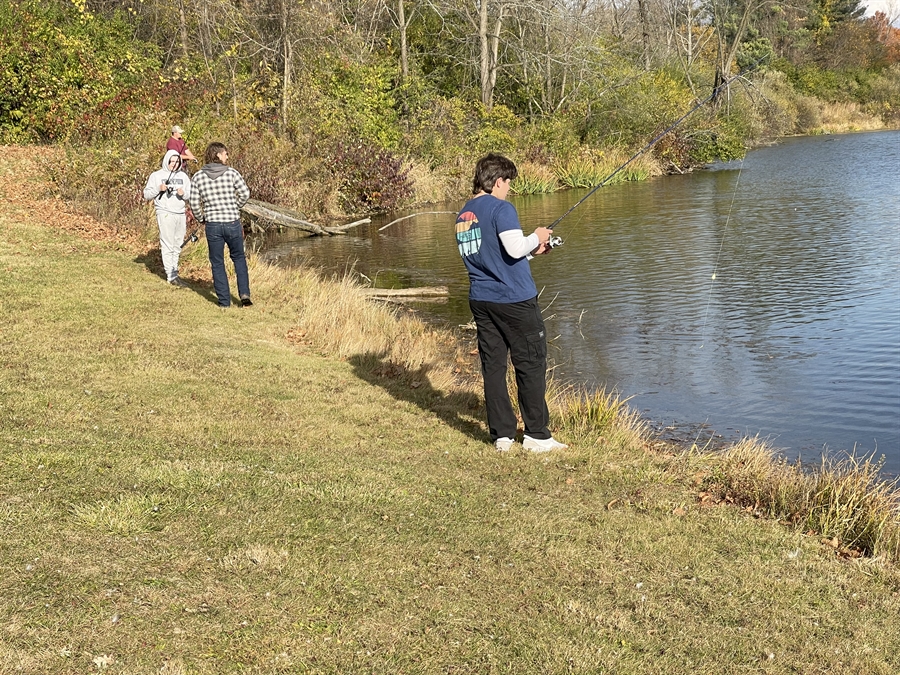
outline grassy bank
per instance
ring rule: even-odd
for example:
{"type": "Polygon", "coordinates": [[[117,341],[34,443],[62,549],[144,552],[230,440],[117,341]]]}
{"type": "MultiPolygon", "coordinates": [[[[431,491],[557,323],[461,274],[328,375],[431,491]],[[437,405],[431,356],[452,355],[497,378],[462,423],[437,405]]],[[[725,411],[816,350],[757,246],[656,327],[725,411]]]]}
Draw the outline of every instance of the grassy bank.
{"type": "Polygon", "coordinates": [[[900,576],[895,565],[896,510],[871,556],[855,557],[851,541],[792,518],[764,499],[768,464],[743,472],[760,453],[717,457],[656,446],[620,401],[558,388],[552,401],[560,437],[573,443],[569,452],[537,457],[518,449],[501,456],[489,446],[478,397],[468,376],[473,360],[446,335],[359,298],[346,284],[324,284],[307,272],[288,273],[252,265],[253,309],[218,310],[202,263],[189,271],[191,291],[165,285],[155,254],[41,195],[23,151],[0,152],[1,241],[0,352],[0,672],[51,673],[896,673],[900,667],[900,576]]]}

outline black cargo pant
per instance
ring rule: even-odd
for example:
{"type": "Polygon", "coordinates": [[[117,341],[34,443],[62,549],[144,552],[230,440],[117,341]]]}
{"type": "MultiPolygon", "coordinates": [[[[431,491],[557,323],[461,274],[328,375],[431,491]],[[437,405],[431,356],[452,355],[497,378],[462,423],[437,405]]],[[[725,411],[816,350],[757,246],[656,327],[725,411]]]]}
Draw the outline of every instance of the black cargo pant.
{"type": "Polygon", "coordinates": [[[517,396],[526,435],[536,439],[547,439],[551,437],[549,430],[549,411],[545,400],[546,386],[546,364],[547,346],[545,329],[536,297],[523,302],[506,304],[470,300],[470,306],[477,328],[478,347],[481,361],[488,424],[492,442],[501,437],[516,438],[517,421],[510,400],[506,380],[508,357],[512,362],[515,372],[517,396]]]}

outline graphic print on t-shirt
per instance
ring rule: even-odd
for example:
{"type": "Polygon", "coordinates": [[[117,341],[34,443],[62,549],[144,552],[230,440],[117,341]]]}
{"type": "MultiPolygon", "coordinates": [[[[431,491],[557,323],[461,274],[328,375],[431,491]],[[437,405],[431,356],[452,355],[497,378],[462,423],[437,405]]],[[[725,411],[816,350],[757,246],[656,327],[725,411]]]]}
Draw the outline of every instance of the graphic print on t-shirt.
{"type": "Polygon", "coordinates": [[[478,224],[478,220],[475,214],[471,211],[467,211],[459,214],[456,224],[456,235],[460,256],[465,257],[478,252],[481,245],[481,229],[478,224]]]}

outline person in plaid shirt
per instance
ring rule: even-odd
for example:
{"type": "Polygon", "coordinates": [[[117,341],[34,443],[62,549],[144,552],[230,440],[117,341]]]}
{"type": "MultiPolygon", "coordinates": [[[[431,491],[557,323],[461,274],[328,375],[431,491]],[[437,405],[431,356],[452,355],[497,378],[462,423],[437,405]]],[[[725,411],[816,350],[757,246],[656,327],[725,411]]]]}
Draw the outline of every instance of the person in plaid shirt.
{"type": "Polygon", "coordinates": [[[231,303],[230,287],[224,264],[224,248],[226,244],[236,272],[239,299],[243,307],[252,306],[244,244],[243,229],[240,219],[240,207],[250,199],[249,188],[239,172],[228,166],[228,150],[224,144],[215,141],[209,145],[204,155],[205,165],[192,177],[192,210],[199,221],[204,223],[215,292],[220,307],[229,307],[231,303]]]}

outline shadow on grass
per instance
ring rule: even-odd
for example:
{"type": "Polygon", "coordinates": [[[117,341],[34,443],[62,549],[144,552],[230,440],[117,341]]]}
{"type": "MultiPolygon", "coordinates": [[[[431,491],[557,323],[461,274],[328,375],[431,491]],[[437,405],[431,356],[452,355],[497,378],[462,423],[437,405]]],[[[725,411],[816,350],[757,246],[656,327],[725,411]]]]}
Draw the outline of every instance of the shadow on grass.
{"type": "MultiPolygon", "coordinates": [[[[143,264],[150,273],[158,277],[165,283],[167,277],[163,266],[159,247],[155,247],[144,253],[137,255],[134,259],[134,263],[143,264]]],[[[191,290],[213,304],[218,304],[218,299],[211,285],[207,282],[200,282],[188,279],[184,279],[191,290]]]]}
{"type": "Polygon", "coordinates": [[[390,360],[385,353],[369,352],[351,356],[348,360],[353,367],[355,375],[368,383],[381,387],[397,400],[407,401],[416,405],[425,411],[432,413],[448,425],[478,441],[490,443],[489,435],[482,425],[470,418],[484,416],[483,404],[479,396],[471,392],[460,391],[447,394],[434,388],[430,383],[428,377],[429,366],[413,370],[390,360]]]}
{"type": "Polygon", "coordinates": [[[162,280],[166,281],[166,274],[161,259],[161,255],[159,247],[155,247],[135,257],[134,262],[144,265],[148,271],[162,280]]]}

